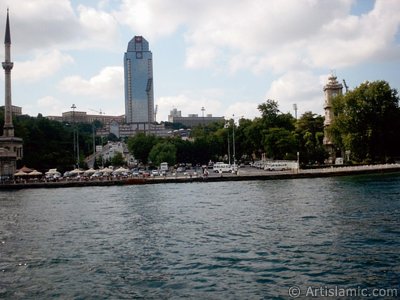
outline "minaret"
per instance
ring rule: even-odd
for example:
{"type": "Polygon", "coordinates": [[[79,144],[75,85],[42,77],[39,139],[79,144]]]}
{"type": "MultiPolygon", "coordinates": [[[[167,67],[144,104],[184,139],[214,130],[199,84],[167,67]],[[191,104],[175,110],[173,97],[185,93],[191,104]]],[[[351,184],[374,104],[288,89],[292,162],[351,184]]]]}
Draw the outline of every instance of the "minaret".
{"type": "Polygon", "coordinates": [[[13,62],[11,62],[11,57],[10,53],[11,47],[11,40],[9,16],[9,12],[7,8],[7,14],[5,36],[4,42],[5,44],[5,60],[2,64],[3,68],[5,71],[5,95],[4,118],[3,134],[0,138],[0,179],[12,177],[16,170],[16,161],[22,159],[23,151],[22,143],[23,144],[22,139],[14,136],[14,128],[12,120],[11,82],[11,71],[13,67],[13,62]]]}
{"type": "Polygon", "coordinates": [[[329,154],[329,162],[332,163],[335,161],[336,152],[330,135],[328,129],[332,122],[334,118],[333,108],[332,103],[333,98],[337,96],[342,94],[343,85],[337,81],[337,77],[332,73],[328,79],[328,83],[324,87],[325,100],[324,105],[325,114],[324,127],[324,136],[323,143],[325,147],[329,154]]]}
{"type": "Polygon", "coordinates": [[[5,43],[5,62],[2,63],[3,68],[5,71],[5,107],[4,120],[3,137],[14,137],[14,129],[12,121],[12,114],[11,91],[11,71],[13,67],[13,62],[11,62],[10,50],[11,46],[11,39],[9,21],[9,13],[7,8],[6,27],[4,45],[5,43]]]}

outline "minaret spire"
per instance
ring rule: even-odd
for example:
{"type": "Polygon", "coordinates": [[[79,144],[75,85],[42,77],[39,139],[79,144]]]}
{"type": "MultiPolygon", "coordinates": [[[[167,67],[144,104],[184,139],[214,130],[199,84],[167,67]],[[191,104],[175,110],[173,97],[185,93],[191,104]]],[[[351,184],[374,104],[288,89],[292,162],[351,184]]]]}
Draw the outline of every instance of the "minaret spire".
{"type": "Polygon", "coordinates": [[[11,38],[9,22],[9,10],[7,7],[7,14],[6,25],[5,38],[4,43],[7,44],[11,44],[11,38]]]}

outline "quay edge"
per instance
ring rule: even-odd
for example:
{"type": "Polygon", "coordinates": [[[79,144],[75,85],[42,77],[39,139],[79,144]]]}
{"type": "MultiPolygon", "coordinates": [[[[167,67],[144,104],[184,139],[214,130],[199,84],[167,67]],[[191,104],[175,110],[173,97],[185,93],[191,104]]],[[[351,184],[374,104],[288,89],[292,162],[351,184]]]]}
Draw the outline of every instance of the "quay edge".
{"type": "Polygon", "coordinates": [[[169,177],[165,178],[161,177],[157,178],[134,178],[110,180],[98,181],[71,181],[49,182],[8,183],[0,184],[0,190],[15,190],[35,188],[55,188],[78,187],[109,186],[122,186],[127,185],[181,183],[199,182],[204,183],[210,182],[233,181],[277,180],[326,177],[349,176],[367,174],[377,174],[400,173],[400,165],[387,166],[385,167],[346,169],[341,170],[333,169],[326,169],[316,170],[312,172],[308,172],[304,171],[291,173],[271,173],[248,175],[225,175],[214,177],[202,178],[204,177],[183,177],[173,178],[169,177]]]}

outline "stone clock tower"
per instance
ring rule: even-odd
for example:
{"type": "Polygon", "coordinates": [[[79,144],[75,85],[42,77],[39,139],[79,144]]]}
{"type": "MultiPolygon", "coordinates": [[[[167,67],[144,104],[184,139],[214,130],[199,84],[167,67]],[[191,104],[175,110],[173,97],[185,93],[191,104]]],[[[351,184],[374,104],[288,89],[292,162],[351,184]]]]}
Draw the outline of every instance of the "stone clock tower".
{"type": "Polygon", "coordinates": [[[9,177],[12,177],[16,170],[16,161],[22,159],[23,152],[22,151],[22,146],[23,142],[22,139],[14,136],[14,128],[12,120],[11,84],[11,71],[13,67],[13,62],[11,62],[10,50],[11,46],[11,40],[9,20],[9,14],[7,9],[7,14],[5,36],[5,61],[1,64],[5,72],[5,95],[4,118],[3,134],[0,138],[0,179],[2,180],[9,177]]]}
{"type": "Polygon", "coordinates": [[[327,130],[331,124],[334,118],[332,103],[333,98],[338,95],[341,95],[343,87],[342,84],[337,81],[337,77],[333,74],[331,74],[326,85],[323,87],[325,99],[324,104],[325,115],[324,128],[324,136],[323,143],[325,147],[329,154],[329,163],[334,163],[336,157],[335,148],[332,141],[331,137],[327,130]]]}

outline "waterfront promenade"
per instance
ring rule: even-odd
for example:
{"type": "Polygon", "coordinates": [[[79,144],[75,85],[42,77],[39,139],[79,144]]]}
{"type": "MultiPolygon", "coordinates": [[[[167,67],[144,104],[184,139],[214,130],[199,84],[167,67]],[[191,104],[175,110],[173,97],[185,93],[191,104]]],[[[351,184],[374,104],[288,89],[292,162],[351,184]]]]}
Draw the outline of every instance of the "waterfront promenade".
{"type": "Polygon", "coordinates": [[[206,177],[196,172],[191,172],[171,174],[166,176],[134,177],[114,177],[90,179],[86,178],[73,179],[54,181],[33,181],[4,183],[0,184],[0,190],[12,190],[30,188],[49,188],[72,187],[105,186],[123,185],[175,183],[196,182],[201,182],[205,183],[209,182],[228,181],[270,180],[323,177],[344,176],[367,174],[400,173],[400,164],[381,164],[377,165],[349,166],[312,169],[297,169],[285,171],[266,171],[248,167],[239,169],[238,174],[226,173],[211,173],[206,177]]]}

